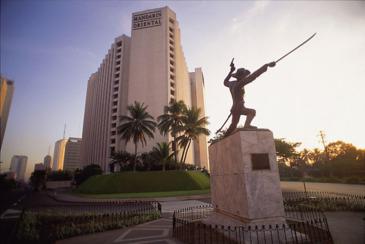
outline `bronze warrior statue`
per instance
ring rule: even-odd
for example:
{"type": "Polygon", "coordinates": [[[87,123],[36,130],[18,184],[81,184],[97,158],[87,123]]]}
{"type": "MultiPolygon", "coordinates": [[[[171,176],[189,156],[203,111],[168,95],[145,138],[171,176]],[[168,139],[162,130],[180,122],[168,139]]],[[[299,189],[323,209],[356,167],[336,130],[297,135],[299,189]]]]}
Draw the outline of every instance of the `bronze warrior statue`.
{"type": "Polygon", "coordinates": [[[224,85],[229,88],[232,96],[233,104],[231,110],[232,120],[231,124],[227,130],[225,136],[229,135],[236,129],[241,115],[246,115],[247,117],[244,126],[245,129],[257,129],[257,127],[251,125],[251,121],[252,121],[256,113],[255,109],[246,108],[244,104],[244,86],[250,83],[267,70],[268,67],[274,67],[276,64],[276,62],[272,62],[264,65],[260,68],[251,74],[249,70],[242,68],[237,69],[236,73],[233,73],[236,69],[232,61],[230,65],[231,69],[224,81],[224,85]],[[235,80],[230,81],[229,79],[234,76],[235,80]]]}

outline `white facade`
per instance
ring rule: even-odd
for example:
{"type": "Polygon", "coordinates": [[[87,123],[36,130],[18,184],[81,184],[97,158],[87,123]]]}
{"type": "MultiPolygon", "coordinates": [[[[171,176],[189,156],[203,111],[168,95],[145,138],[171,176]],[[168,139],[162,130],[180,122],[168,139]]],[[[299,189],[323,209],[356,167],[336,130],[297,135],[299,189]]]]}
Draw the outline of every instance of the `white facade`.
{"type": "Polygon", "coordinates": [[[81,138],[69,138],[66,144],[65,150],[64,163],[63,170],[74,171],[74,170],[82,168],[81,165],[81,158],[80,153],[81,145],[82,141],[81,138]]]}
{"type": "Polygon", "coordinates": [[[15,179],[18,180],[23,180],[24,182],[27,163],[27,156],[18,155],[14,155],[12,158],[10,167],[10,171],[15,173],[15,179]]]}
{"type": "MultiPolygon", "coordinates": [[[[164,106],[168,105],[171,100],[182,100],[189,106],[199,106],[204,103],[201,78],[197,83],[200,89],[191,86],[191,81],[181,44],[179,25],[174,12],[167,7],[137,12],[132,14],[132,28],[131,37],[123,35],[115,40],[97,72],[89,78],[86,98],[83,133],[82,154],[82,164],[87,165],[92,163],[101,165],[103,170],[108,171],[111,152],[126,150],[133,153],[134,147],[131,142],[127,144],[118,138],[116,130],[119,124],[119,116],[127,114],[126,106],[138,101],[148,106],[147,110],[155,119],[163,113],[164,106]],[[197,99],[198,103],[193,104],[197,99]],[[198,99],[191,96],[197,96],[198,99]]],[[[139,145],[139,153],[149,151],[159,142],[170,142],[171,138],[162,135],[156,130],[154,139],[147,142],[147,146],[143,148],[139,145]]],[[[195,163],[194,148],[199,144],[203,143],[205,148],[207,147],[206,137],[198,142],[191,145],[187,158],[187,163],[195,163]]],[[[200,154],[206,153],[204,164],[207,164],[207,150],[200,150],[200,154]]],[[[204,117],[204,105],[201,109],[204,117]]],[[[202,155],[197,158],[204,158],[202,155]]]]}

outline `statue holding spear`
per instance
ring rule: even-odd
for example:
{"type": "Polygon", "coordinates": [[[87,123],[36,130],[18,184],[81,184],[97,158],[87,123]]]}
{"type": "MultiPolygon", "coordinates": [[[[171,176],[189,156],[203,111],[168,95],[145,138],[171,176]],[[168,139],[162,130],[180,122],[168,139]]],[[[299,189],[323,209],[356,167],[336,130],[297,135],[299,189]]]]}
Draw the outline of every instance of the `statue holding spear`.
{"type": "Polygon", "coordinates": [[[230,64],[230,71],[227,76],[224,80],[224,85],[229,88],[232,98],[233,102],[230,114],[220,129],[216,133],[220,132],[230,117],[232,116],[232,120],[230,125],[225,134],[226,137],[231,134],[237,127],[241,115],[246,115],[246,119],[243,129],[254,130],[258,127],[250,125],[256,114],[256,110],[245,107],[244,95],[245,91],[244,86],[250,83],[262,74],[267,71],[268,67],[274,67],[281,60],[313,38],[316,34],[315,32],[313,35],[303,42],[298,46],[277,60],[266,64],[251,74],[252,73],[244,68],[240,68],[234,73],[233,73],[236,69],[233,62],[234,58],[232,60],[230,64]],[[230,81],[231,77],[235,78],[235,80],[230,81]]]}

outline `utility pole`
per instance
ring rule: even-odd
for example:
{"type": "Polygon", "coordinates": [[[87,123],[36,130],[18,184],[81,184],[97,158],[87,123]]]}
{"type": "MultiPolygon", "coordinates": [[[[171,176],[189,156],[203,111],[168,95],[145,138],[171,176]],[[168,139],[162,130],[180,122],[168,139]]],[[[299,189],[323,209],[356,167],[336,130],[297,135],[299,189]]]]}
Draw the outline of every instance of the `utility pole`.
{"type": "Polygon", "coordinates": [[[328,162],[329,158],[329,156],[327,148],[325,141],[325,133],[321,130],[319,133],[320,139],[321,137],[321,142],[323,145],[326,157],[326,161],[328,162]]]}
{"type": "Polygon", "coordinates": [[[321,139],[321,141],[323,145],[325,153],[325,166],[328,170],[329,172],[329,176],[332,177],[333,175],[332,171],[329,165],[329,155],[325,140],[325,133],[322,131],[321,130],[319,135],[321,139]]]}

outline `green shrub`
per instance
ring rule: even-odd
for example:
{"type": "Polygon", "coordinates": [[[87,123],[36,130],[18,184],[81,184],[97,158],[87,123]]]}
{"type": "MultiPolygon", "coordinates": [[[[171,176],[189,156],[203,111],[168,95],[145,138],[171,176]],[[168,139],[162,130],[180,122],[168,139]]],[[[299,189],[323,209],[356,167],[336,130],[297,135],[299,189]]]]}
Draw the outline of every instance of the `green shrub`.
{"type": "Polygon", "coordinates": [[[360,179],[357,177],[349,177],[351,178],[347,178],[345,181],[345,183],[352,184],[359,184],[360,183],[360,179]]]}
{"type": "Polygon", "coordinates": [[[57,240],[67,238],[73,236],[84,234],[106,231],[106,230],[120,228],[128,226],[135,225],[159,218],[160,216],[159,212],[154,211],[143,213],[120,213],[108,214],[86,213],[70,213],[66,214],[53,211],[47,211],[37,212],[26,211],[23,216],[20,222],[16,237],[19,242],[34,243],[51,243],[57,240]]]}
{"type": "Polygon", "coordinates": [[[147,171],[145,172],[124,172],[107,175],[101,175],[92,177],[79,186],[77,191],[81,193],[92,194],[101,194],[124,193],[155,192],[177,191],[198,190],[209,189],[210,186],[209,177],[205,174],[199,171],[147,171]]]}

